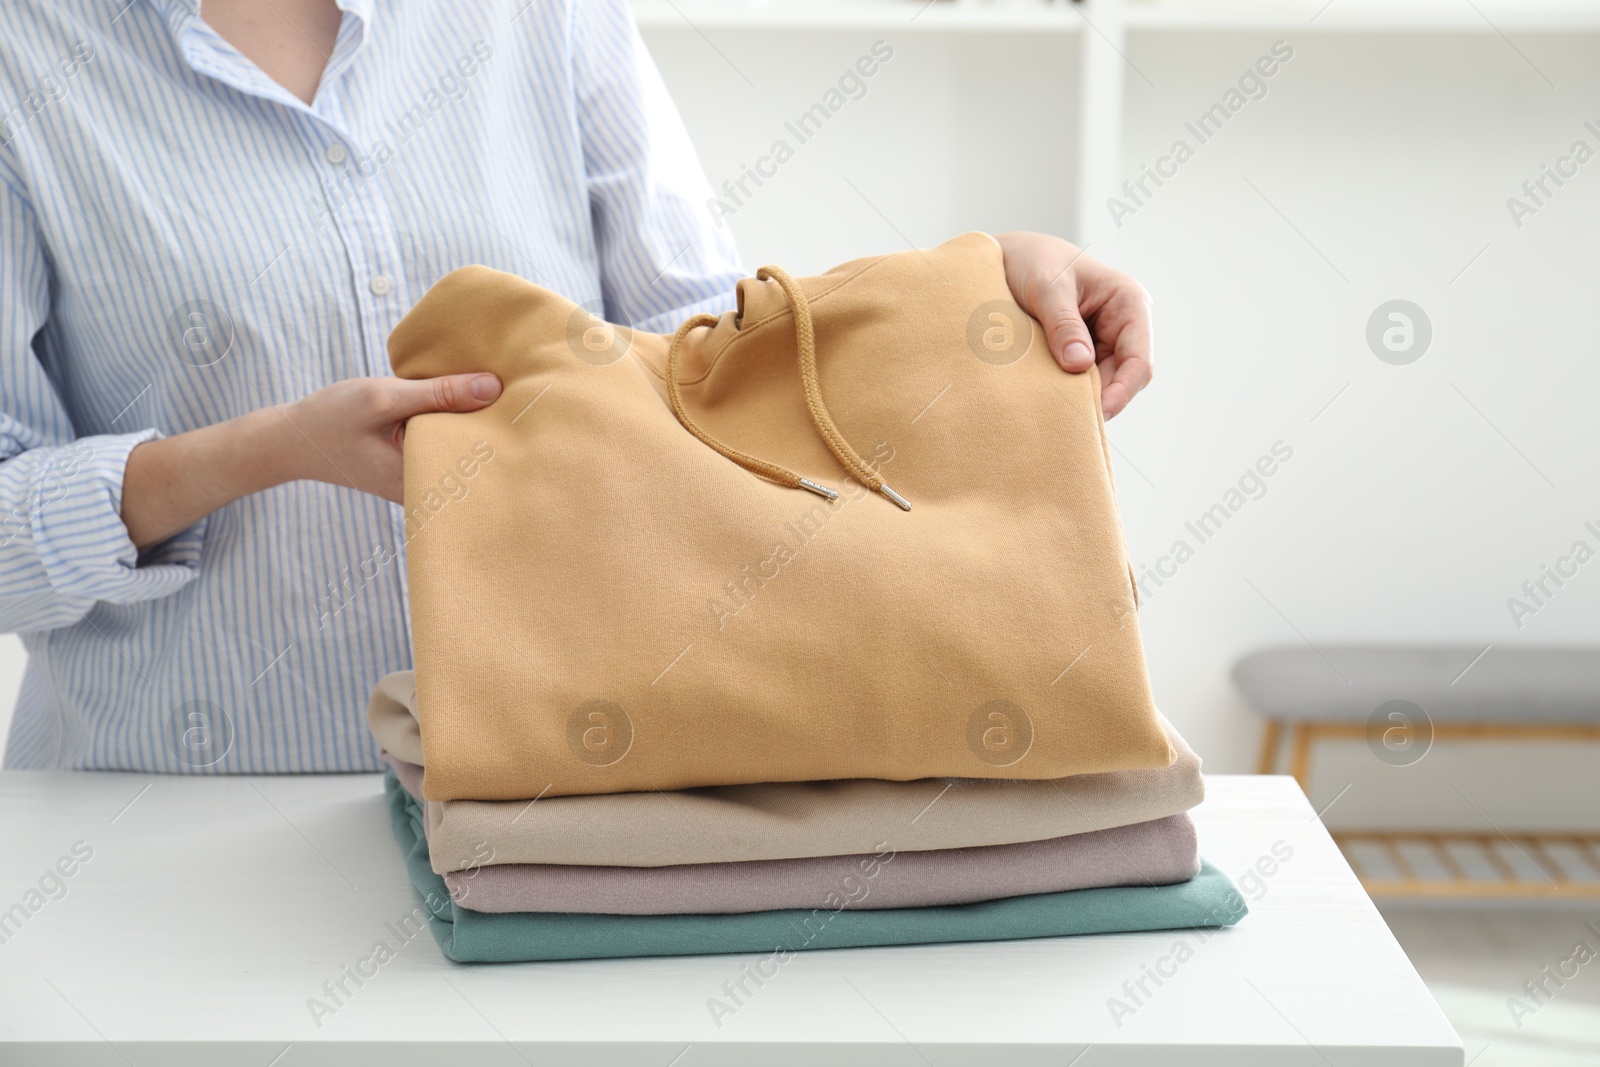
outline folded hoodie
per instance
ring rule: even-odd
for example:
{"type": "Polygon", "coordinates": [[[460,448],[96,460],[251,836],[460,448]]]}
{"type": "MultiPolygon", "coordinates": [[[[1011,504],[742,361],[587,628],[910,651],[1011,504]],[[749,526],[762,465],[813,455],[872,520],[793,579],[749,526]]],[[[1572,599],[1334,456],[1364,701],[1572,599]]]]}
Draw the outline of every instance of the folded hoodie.
{"type": "Polygon", "coordinates": [[[498,400],[476,411],[418,414],[403,435],[406,567],[430,800],[499,800],[862,777],[907,781],[929,776],[1034,779],[1167,765],[1172,757],[1156,718],[1139,629],[1136,587],[1116,505],[1097,371],[1063,376],[1038,325],[1012,300],[1001,245],[990,235],[972,232],[929,249],[906,249],[794,279],[772,267],[736,284],[736,309],[690,319],[675,337],[624,324],[613,332],[563,294],[484,266],[465,266],[438,279],[387,336],[391,365],[401,379],[493,371],[504,384],[498,400]],[[916,505],[906,512],[879,493],[880,471],[916,505]],[[801,473],[830,499],[804,491],[801,473]]]}
{"type": "MultiPolygon", "coordinates": [[[[842,898],[858,910],[962,904],[1015,896],[1109,886],[1174,884],[1196,876],[1200,863],[1193,822],[1186,813],[1152,821],[1035,842],[900,853],[886,846],[877,853],[777,860],[642,867],[493,863],[443,875],[453,901],[476,911],[498,913],[527,911],[617,914],[701,914],[823,908],[842,898]]],[[[420,797],[420,767],[394,760],[395,775],[414,801],[420,797]]]]}
{"type": "MultiPolygon", "coordinates": [[[[438,873],[511,863],[641,867],[874,854],[887,847],[899,853],[1039,841],[1154,820],[1188,811],[1204,799],[1200,760],[1163,717],[1160,723],[1177,758],[1166,767],[1034,780],[976,779],[924,779],[904,782],[866,779],[756,784],[663,792],[637,792],[505,801],[429,801],[425,809],[432,866],[438,873]]],[[[422,751],[411,672],[398,672],[381,680],[369,704],[369,724],[384,749],[401,761],[421,765],[422,751]]]]}
{"type": "Polygon", "coordinates": [[[719,915],[612,915],[532,912],[484,913],[453,902],[443,879],[431,869],[421,823],[421,809],[390,772],[385,782],[393,831],[402,848],[409,877],[422,900],[430,928],[446,957],[459,962],[504,962],[725,953],[761,953],[757,968],[781,966],[802,950],[943,942],[986,941],[1078,934],[1231,926],[1248,913],[1244,900],[1225,874],[1204,861],[1196,878],[1175,885],[1103,888],[1030,895],[962,905],[857,911],[845,897],[830,909],[790,909],[719,915]]]}

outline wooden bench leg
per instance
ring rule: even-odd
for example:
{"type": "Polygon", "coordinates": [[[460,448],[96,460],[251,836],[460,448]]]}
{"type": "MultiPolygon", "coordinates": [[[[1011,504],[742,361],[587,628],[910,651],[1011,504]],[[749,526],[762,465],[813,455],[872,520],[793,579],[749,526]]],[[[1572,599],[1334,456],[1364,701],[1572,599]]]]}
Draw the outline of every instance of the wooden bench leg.
{"type": "Polygon", "coordinates": [[[1275,773],[1282,733],[1282,722],[1276,719],[1267,719],[1265,725],[1258,765],[1258,774],[1269,775],[1275,773]]]}
{"type": "Polygon", "coordinates": [[[1311,759],[1311,751],[1316,729],[1311,724],[1301,723],[1294,726],[1290,772],[1305,793],[1309,797],[1309,775],[1311,759]]]}

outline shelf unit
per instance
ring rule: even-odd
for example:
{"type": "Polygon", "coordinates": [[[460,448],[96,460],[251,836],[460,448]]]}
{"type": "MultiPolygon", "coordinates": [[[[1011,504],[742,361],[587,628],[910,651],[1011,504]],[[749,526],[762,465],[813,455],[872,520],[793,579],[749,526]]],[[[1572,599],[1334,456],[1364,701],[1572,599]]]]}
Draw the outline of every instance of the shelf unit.
{"type": "Polygon", "coordinates": [[[976,4],[945,0],[919,3],[915,0],[877,0],[801,2],[790,0],[634,0],[634,12],[641,28],[648,29],[689,24],[704,29],[881,29],[914,32],[1037,32],[1077,34],[1085,23],[1075,4],[1029,1],[1016,3],[976,4]]]}
{"type": "Polygon", "coordinates": [[[1517,33],[1540,32],[1592,32],[1600,29],[1600,6],[1578,0],[1530,0],[1524,3],[1484,0],[1471,4],[1447,0],[1230,0],[1207,2],[1202,0],[1126,0],[1123,15],[1130,30],[1228,30],[1291,29],[1298,32],[1433,33],[1444,32],[1517,33]]]}
{"type": "Polygon", "coordinates": [[[1079,245],[1094,245],[1102,258],[1116,254],[1117,234],[1104,206],[1124,178],[1120,151],[1129,40],[1141,34],[1282,32],[1300,34],[1551,34],[1600,32],[1600,4],[1589,0],[1295,0],[873,0],[633,0],[636,17],[647,37],[654,32],[690,30],[702,36],[731,31],[870,31],[914,36],[973,35],[1060,40],[1064,70],[1076,71],[1076,106],[1069,125],[1074,144],[1073,235],[1079,245]]]}
{"type": "Polygon", "coordinates": [[[1472,5],[1453,0],[1148,0],[884,0],[818,0],[634,0],[635,14],[642,28],[689,24],[705,28],[845,28],[876,27],[925,32],[958,31],[1080,33],[1091,23],[1104,32],[1117,27],[1135,30],[1221,30],[1288,29],[1329,32],[1592,32],[1600,30],[1600,6],[1586,0],[1481,0],[1472,5]]]}

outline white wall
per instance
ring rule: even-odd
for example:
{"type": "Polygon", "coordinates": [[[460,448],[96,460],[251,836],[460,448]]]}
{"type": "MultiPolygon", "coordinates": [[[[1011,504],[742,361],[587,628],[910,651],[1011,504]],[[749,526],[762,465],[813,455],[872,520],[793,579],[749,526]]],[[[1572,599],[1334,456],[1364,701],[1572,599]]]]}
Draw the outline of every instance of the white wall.
{"type": "Polygon", "coordinates": [[[930,33],[871,27],[837,30],[698,30],[686,25],[648,30],[648,42],[677,100],[713,187],[738,177],[783,138],[795,152],[753,195],[727,220],[749,269],[774,261],[793,271],[816,272],[853,257],[930,244],[976,228],[996,232],[1027,226],[1063,231],[1070,228],[1075,195],[1076,58],[1072,42],[1056,35],[930,33]],[[865,94],[846,103],[817,134],[802,144],[784,125],[819,101],[860,58],[872,55],[875,44],[893,55],[867,80],[865,94]],[[1015,107],[1017,100],[1040,100],[1045,107],[1015,107]]]}
{"type": "MultiPolygon", "coordinates": [[[[1600,42],[1595,36],[1353,35],[1212,34],[1140,34],[1129,41],[1129,58],[1156,83],[1128,76],[1124,169],[1152,160],[1278,36],[1288,40],[1296,55],[1143,209],[1123,222],[1121,259],[1157,296],[1161,371],[1156,386],[1113,426],[1122,453],[1146,474],[1118,480],[1133,554],[1150,561],[1277,439],[1292,443],[1296,455],[1142,612],[1158,692],[1217,767],[1244,767],[1250,725],[1224,674],[1231,659],[1258,643],[1358,641],[1593,642],[1600,637],[1600,563],[1579,575],[1519,630],[1505,605],[1525,580],[1566,550],[1600,514],[1600,472],[1591,438],[1600,374],[1592,316],[1600,272],[1592,241],[1600,228],[1600,161],[1591,163],[1519,231],[1505,200],[1580,137],[1600,148],[1582,122],[1599,118],[1600,42]],[[1433,322],[1433,344],[1417,363],[1394,367],[1375,358],[1364,338],[1370,312],[1394,297],[1418,303],[1433,322]]],[[[1542,822],[1553,806],[1595,818],[1591,745],[1516,760],[1497,818],[1542,822]]],[[[1480,751],[1453,762],[1443,750],[1406,774],[1463,816],[1453,782],[1470,794],[1492,787],[1503,762],[1480,751]]],[[[1373,823],[1384,816],[1383,789],[1361,789],[1341,803],[1343,818],[1373,823]]],[[[1327,768],[1319,778],[1324,803],[1373,760],[1327,768]]]]}

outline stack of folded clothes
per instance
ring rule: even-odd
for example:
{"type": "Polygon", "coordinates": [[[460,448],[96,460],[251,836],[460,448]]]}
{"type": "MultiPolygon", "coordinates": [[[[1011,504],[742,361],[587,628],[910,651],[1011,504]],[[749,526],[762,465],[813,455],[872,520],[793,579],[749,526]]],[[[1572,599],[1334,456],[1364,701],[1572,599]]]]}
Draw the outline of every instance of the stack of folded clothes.
{"type": "Polygon", "coordinates": [[[1203,797],[1199,761],[1155,709],[1137,623],[1137,593],[1117,511],[1097,373],[1062,374],[1037,324],[1013,302],[999,243],[971,233],[936,247],[853,261],[806,279],[769,266],[737,284],[737,312],[689,317],[672,336],[608,326],[561,294],[483,266],[460,268],[437,282],[390,334],[390,363],[403,379],[485,370],[501,376],[502,397],[482,410],[410,418],[404,437],[406,560],[415,671],[382,680],[370,706],[371,727],[389,757],[392,822],[445,954],[456,961],[501,961],[814,949],[1231,925],[1245,910],[1229,879],[1200,859],[1188,811],[1203,797]]]}
{"type": "Polygon", "coordinates": [[[982,940],[1233,925],[1247,910],[1228,878],[1200,858],[1189,810],[1203,798],[1199,759],[1164,719],[1160,723],[1176,757],[1168,766],[1031,780],[933,778],[905,781],[849,779],[488,800],[427,801],[414,675],[403,671],[382,679],[372,698],[368,718],[391,770],[385,782],[393,828],[444,955],[459,962],[496,962],[813,949],[982,940]]]}

